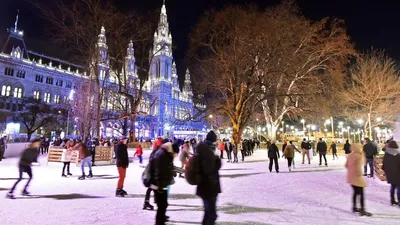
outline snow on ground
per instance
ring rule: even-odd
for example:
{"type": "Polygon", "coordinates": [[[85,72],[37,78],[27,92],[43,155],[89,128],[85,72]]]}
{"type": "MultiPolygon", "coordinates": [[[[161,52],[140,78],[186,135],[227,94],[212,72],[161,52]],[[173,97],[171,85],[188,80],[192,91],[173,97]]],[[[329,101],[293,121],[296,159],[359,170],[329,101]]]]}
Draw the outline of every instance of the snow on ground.
{"type": "MultiPolygon", "coordinates": [[[[303,224],[347,224],[351,225],[366,224],[400,224],[400,208],[389,206],[389,185],[376,179],[368,179],[368,186],[365,191],[366,197],[366,208],[375,215],[370,218],[361,217],[350,212],[352,189],[346,182],[346,172],[343,166],[345,159],[332,161],[329,156],[329,167],[319,167],[317,159],[313,160],[312,165],[301,165],[300,156],[296,156],[296,168],[292,173],[288,173],[285,159],[280,159],[281,172],[277,174],[268,172],[266,151],[260,149],[243,163],[231,164],[224,162],[221,172],[222,193],[218,200],[218,224],[225,225],[303,224]]],[[[0,225],[62,225],[71,224],[84,225],[88,224],[109,225],[115,224],[124,225],[154,225],[155,211],[143,211],[142,208],[146,189],[142,184],[140,178],[143,169],[138,166],[137,160],[129,167],[124,187],[130,195],[124,198],[114,197],[118,174],[115,166],[98,166],[93,168],[94,178],[82,181],[77,179],[80,174],[80,168],[72,165],[73,178],[61,178],[61,164],[45,164],[45,158],[40,158],[42,165],[33,168],[34,176],[29,190],[34,196],[28,197],[18,197],[26,181],[22,181],[15,193],[18,199],[12,200],[0,197],[0,225]]],[[[171,188],[168,211],[171,220],[170,224],[200,224],[203,215],[201,200],[194,195],[196,187],[188,185],[184,179],[176,178],[176,183],[171,188]]],[[[7,191],[15,181],[18,174],[16,165],[18,159],[7,159],[0,162],[0,195],[5,196],[7,191]]],[[[146,159],[150,152],[145,151],[146,159]]]]}

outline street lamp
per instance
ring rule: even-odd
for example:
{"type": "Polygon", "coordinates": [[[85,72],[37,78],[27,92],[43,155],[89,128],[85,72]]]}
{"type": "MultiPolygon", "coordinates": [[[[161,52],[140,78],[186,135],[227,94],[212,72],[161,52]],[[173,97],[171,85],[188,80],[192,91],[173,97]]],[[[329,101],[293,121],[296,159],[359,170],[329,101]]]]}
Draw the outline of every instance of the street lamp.
{"type": "Polygon", "coordinates": [[[358,125],[362,125],[363,124],[363,120],[362,119],[358,119],[357,122],[360,124],[358,125]]]}
{"type": "Polygon", "coordinates": [[[350,134],[350,126],[348,126],[347,128],[348,136],[349,141],[351,139],[350,134]]]}
{"type": "Polygon", "coordinates": [[[209,118],[212,119],[213,117],[212,113],[211,115],[210,113],[209,118]]]}
{"type": "Polygon", "coordinates": [[[305,131],[305,121],[306,120],[302,119],[301,122],[303,126],[303,131],[305,131]]]}
{"type": "Polygon", "coordinates": [[[375,120],[378,122],[381,122],[382,120],[383,119],[379,117],[375,120]]]}

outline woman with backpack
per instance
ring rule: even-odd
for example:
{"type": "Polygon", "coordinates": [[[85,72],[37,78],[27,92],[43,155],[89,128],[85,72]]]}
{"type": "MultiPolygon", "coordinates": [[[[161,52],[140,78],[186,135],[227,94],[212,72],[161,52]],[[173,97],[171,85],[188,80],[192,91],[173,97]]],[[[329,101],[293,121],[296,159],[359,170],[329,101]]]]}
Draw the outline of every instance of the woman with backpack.
{"type": "Polygon", "coordinates": [[[390,192],[391,204],[392,206],[399,205],[400,199],[400,150],[398,145],[397,142],[392,140],[393,141],[390,141],[386,148],[382,166],[386,176],[387,180],[387,182],[391,185],[390,192]],[[395,198],[395,193],[397,189],[397,198],[397,202],[395,198]]]}

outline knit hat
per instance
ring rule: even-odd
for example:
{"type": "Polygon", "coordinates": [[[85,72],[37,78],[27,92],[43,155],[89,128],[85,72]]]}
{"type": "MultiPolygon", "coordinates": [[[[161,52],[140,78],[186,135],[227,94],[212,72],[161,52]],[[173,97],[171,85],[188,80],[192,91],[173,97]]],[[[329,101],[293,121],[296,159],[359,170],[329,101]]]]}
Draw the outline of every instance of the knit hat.
{"type": "Polygon", "coordinates": [[[211,131],[207,134],[206,139],[207,140],[212,142],[216,142],[217,140],[217,135],[213,132],[215,131],[211,131]]]}

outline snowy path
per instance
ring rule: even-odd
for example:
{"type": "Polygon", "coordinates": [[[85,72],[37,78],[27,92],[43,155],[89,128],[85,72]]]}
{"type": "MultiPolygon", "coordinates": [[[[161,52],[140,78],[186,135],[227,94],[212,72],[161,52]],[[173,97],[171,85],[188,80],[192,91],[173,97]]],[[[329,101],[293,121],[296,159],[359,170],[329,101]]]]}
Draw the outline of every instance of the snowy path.
{"type": "MultiPolygon", "coordinates": [[[[300,165],[300,156],[296,156],[296,169],[291,173],[287,173],[286,161],[280,158],[281,173],[269,173],[266,160],[266,151],[260,150],[253,156],[247,158],[245,163],[229,164],[225,161],[221,172],[223,193],[218,198],[218,224],[237,225],[292,224],[296,225],[307,224],[322,224],[326,225],[343,224],[355,225],[362,224],[400,224],[400,208],[389,207],[389,186],[385,183],[378,180],[368,179],[369,186],[366,190],[366,208],[375,215],[371,218],[360,217],[350,212],[352,188],[345,181],[344,158],[334,161],[329,160],[329,167],[318,167],[316,158],[311,165],[300,165]]],[[[80,172],[80,168],[72,166],[73,178],[61,178],[61,165],[44,165],[34,168],[34,178],[29,189],[34,196],[11,200],[3,198],[17,177],[16,159],[7,159],[0,164],[0,225],[62,225],[71,224],[84,225],[88,224],[109,225],[116,224],[149,225],[154,224],[155,211],[142,211],[142,206],[146,189],[141,183],[140,176],[143,169],[137,165],[137,161],[129,167],[125,184],[125,188],[130,195],[124,198],[118,198],[114,197],[117,180],[117,171],[115,166],[98,166],[93,169],[95,177],[89,180],[80,181],[76,179],[80,172]]],[[[200,224],[203,213],[201,201],[195,195],[195,187],[187,184],[185,180],[176,178],[176,184],[171,187],[170,205],[167,213],[171,219],[170,224],[200,224]]],[[[15,194],[18,198],[26,179],[20,183],[15,194]]]]}

